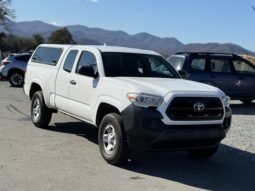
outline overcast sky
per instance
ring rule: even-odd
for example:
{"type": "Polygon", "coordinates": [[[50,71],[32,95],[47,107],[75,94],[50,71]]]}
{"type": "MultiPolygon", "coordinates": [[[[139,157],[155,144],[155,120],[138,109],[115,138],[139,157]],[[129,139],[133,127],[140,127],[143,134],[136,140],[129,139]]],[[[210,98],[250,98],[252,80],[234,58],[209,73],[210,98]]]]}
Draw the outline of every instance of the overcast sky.
{"type": "Polygon", "coordinates": [[[184,43],[190,43],[194,42],[203,43],[207,42],[234,43],[238,44],[255,52],[255,11],[251,8],[255,4],[255,0],[12,0],[12,8],[15,9],[16,21],[26,21],[39,20],[61,26],[79,24],[91,27],[96,27],[113,30],[121,30],[133,34],[141,32],[147,32],[162,37],[175,37],[184,43]]]}

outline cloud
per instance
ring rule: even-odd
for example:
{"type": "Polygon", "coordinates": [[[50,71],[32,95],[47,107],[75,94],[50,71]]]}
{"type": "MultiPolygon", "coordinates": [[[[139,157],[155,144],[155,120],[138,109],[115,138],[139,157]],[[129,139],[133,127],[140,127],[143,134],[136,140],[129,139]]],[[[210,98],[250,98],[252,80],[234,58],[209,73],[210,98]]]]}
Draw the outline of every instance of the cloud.
{"type": "Polygon", "coordinates": [[[55,21],[52,21],[49,23],[55,26],[60,26],[60,24],[59,23],[55,21]]]}

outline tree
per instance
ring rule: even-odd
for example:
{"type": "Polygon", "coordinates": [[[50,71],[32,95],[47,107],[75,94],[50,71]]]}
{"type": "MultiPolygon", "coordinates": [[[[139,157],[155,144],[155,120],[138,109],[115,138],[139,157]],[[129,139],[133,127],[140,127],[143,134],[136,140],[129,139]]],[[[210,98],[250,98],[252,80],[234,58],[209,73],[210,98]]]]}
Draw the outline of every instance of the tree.
{"type": "MultiPolygon", "coordinates": [[[[6,16],[13,17],[14,17],[13,10],[12,11],[9,7],[11,2],[11,0],[0,0],[0,24],[3,25],[6,30],[8,30],[5,25],[5,18],[6,16]]],[[[3,43],[4,37],[5,39],[5,35],[6,34],[2,33],[0,35],[0,52],[2,52],[1,49],[3,48],[1,48],[3,43]]]]}
{"type": "Polygon", "coordinates": [[[10,17],[14,17],[13,9],[12,11],[9,6],[10,6],[11,0],[0,0],[0,21],[1,21],[3,22],[6,16],[10,17]]]}
{"type": "Polygon", "coordinates": [[[5,52],[17,53],[18,52],[26,52],[31,50],[32,48],[33,50],[33,42],[31,38],[27,38],[19,37],[11,34],[7,34],[3,39],[1,46],[2,51],[5,52]]]}
{"type": "Polygon", "coordinates": [[[44,43],[45,41],[43,37],[39,34],[34,34],[32,40],[33,45],[33,49],[34,49],[39,45],[44,43]]]}
{"type": "Polygon", "coordinates": [[[61,28],[53,32],[48,38],[48,43],[63,44],[75,44],[75,40],[74,42],[72,35],[67,28],[68,27],[63,27],[65,28],[61,28]]]}
{"type": "Polygon", "coordinates": [[[1,46],[3,41],[6,36],[6,34],[2,32],[0,34],[0,48],[1,46]]]}

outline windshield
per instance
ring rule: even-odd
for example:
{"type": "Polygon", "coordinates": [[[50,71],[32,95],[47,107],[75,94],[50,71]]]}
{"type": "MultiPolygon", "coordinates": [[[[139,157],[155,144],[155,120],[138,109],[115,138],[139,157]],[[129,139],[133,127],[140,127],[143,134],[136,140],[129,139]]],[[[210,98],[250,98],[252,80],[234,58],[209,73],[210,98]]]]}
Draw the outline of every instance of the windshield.
{"type": "Polygon", "coordinates": [[[127,53],[117,53],[103,52],[102,55],[104,65],[105,75],[105,76],[110,77],[115,77],[119,76],[124,77],[145,77],[166,78],[180,78],[177,72],[172,68],[168,62],[161,57],[160,56],[152,55],[141,54],[127,53]]]}

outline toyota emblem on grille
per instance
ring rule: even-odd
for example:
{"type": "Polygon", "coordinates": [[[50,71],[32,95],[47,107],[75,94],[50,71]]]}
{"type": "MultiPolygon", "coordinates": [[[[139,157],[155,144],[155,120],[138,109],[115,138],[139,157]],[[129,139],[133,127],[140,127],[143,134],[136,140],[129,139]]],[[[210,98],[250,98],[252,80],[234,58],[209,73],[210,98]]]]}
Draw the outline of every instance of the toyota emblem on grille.
{"type": "Polygon", "coordinates": [[[196,102],[193,106],[193,107],[196,112],[200,112],[204,111],[205,107],[204,103],[198,102],[196,102]]]}

